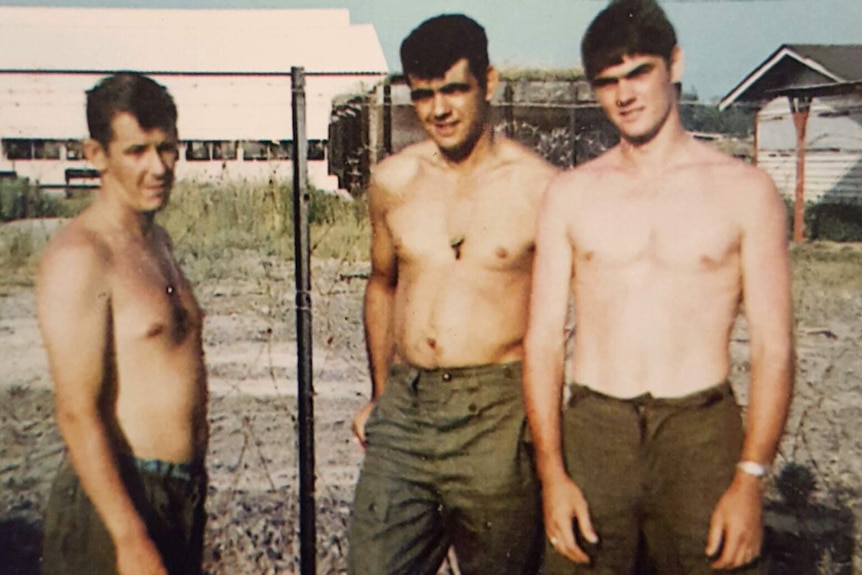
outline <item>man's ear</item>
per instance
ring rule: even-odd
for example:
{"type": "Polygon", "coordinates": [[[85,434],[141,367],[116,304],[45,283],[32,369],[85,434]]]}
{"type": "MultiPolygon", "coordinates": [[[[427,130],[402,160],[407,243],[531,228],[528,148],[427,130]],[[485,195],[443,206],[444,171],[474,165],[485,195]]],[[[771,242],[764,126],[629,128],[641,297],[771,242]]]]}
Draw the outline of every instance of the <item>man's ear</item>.
{"type": "Polygon", "coordinates": [[[83,149],[84,155],[88,162],[99,172],[104,172],[107,168],[107,152],[104,148],[101,143],[94,139],[88,137],[83,144],[83,149]]]}
{"type": "Polygon", "coordinates": [[[681,83],[684,70],[684,56],[682,48],[678,45],[674,47],[674,48],[671,54],[670,65],[670,74],[672,83],[681,83]]]}
{"type": "Polygon", "coordinates": [[[499,74],[494,66],[489,66],[487,71],[486,80],[486,93],[485,97],[486,101],[490,102],[496,92],[499,82],[499,74]]]}

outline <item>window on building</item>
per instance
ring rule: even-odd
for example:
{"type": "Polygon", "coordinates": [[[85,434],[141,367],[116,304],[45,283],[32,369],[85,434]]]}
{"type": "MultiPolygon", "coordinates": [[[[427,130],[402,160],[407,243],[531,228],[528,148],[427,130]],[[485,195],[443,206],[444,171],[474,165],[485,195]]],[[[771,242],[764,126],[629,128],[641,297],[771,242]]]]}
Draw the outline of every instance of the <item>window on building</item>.
{"type": "Polygon", "coordinates": [[[207,141],[189,141],[186,145],[185,159],[188,161],[205,161],[211,159],[210,148],[207,141]]]}
{"type": "Polygon", "coordinates": [[[241,145],[243,152],[243,159],[247,161],[254,160],[268,160],[268,142],[262,141],[243,141],[241,145]]]}
{"type": "Polygon", "coordinates": [[[233,141],[214,141],[212,144],[212,156],[213,160],[235,160],[237,157],[237,142],[233,141]]]}
{"type": "Polygon", "coordinates": [[[4,156],[9,160],[28,160],[33,158],[32,140],[26,139],[2,139],[2,145],[4,156]]]}
{"type": "Polygon", "coordinates": [[[292,141],[286,140],[276,142],[270,142],[269,147],[270,158],[277,160],[290,160],[292,155],[292,141]]]}
{"type": "Polygon", "coordinates": [[[308,160],[325,160],[326,140],[308,140],[308,151],[307,156],[308,160]]]}
{"type": "Polygon", "coordinates": [[[33,145],[34,159],[59,160],[61,156],[62,145],[60,141],[52,140],[34,140],[33,145]]]}
{"type": "Polygon", "coordinates": [[[83,142],[79,140],[67,140],[65,144],[66,150],[66,160],[80,160],[84,159],[83,146],[83,142]]]}

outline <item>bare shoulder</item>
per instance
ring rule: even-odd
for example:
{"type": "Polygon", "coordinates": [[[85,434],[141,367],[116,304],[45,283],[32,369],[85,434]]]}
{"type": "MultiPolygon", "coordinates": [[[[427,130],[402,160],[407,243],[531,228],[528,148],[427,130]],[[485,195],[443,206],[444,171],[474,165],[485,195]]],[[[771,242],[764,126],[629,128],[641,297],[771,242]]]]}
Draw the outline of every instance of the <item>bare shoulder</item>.
{"type": "Polygon", "coordinates": [[[371,183],[370,188],[373,193],[388,195],[402,193],[420,174],[424,165],[432,161],[436,149],[432,143],[426,140],[409,146],[396,154],[390,156],[379,162],[371,168],[371,183]]]}
{"type": "Polygon", "coordinates": [[[500,138],[498,142],[495,161],[491,164],[494,172],[493,181],[506,183],[501,187],[514,196],[528,199],[537,210],[551,182],[561,171],[535,152],[519,143],[507,138],[500,138]]]}
{"type": "Polygon", "coordinates": [[[704,144],[699,144],[702,148],[702,164],[705,168],[705,176],[725,195],[735,203],[747,209],[766,203],[773,203],[779,199],[778,193],[773,180],[764,170],[740,159],[728,155],[704,144]]]}
{"type": "Polygon", "coordinates": [[[519,143],[508,138],[501,138],[498,142],[498,169],[502,170],[507,178],[519,187],[543,195],[551,180],[561,171],[534,151],[519,143]]]}
{"type": "Polygon", "coordinates": [[[71,221],[58,231],[46,247],[40,260],[37,282],[38,293],[53,292],[66,292],[99,281],[110,268],[112,258],[110,249],[98,232],[89,226],[89,222],[85,215],[81,215],[71,221]]]}
{"type": "Polygon", "coordinates": [[[584,163],[559,173],[553,178],[548,192],[554,199],[555,203],[564,202],[570,203],[587,201],[590,195],[602,194],[608,181],[618,169],[617,149],[614,148],[603,154],[584,163]]]}
{"type": "Polygon", "coordinates": [[[550,179],[558,173],[560,170],[538,154],[533,150],[520,143],[508,138],[501,138],[498,140],[499,148],[499,156],[503,164],[508,164],[516,166],[520,170],[534,176],[550,179]]]}

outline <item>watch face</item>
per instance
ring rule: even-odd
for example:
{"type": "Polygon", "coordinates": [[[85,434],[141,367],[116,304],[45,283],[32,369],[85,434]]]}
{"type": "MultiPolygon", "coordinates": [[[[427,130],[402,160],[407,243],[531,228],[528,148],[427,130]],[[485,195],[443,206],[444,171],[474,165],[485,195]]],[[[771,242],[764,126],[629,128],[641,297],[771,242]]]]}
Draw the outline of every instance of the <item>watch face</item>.
{"type": "Polygon", "coordinates": [[[753,461],[742,461],[737,464],[737,468],[744,473],[757,477],[764,477],[768,472],[768,467],[753,461]]]}

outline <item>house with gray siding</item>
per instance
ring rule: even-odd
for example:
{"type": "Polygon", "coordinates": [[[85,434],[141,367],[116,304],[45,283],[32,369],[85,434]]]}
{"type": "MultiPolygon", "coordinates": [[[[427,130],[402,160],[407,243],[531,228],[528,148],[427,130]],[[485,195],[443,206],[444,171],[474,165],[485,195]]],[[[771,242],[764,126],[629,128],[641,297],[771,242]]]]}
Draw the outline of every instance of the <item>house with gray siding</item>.
{"type": "Polygon", "coordinates": [[[862,205],[862,45],[824,45],[786,44],[781,46],[750,73],[720,101],[720,110],[732,105],[757,106],[754,161],[771,175],[781,193],[789,199],[795,199],[799,192],[803,205],[821,203],[862,205]]]}

